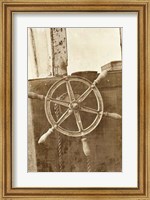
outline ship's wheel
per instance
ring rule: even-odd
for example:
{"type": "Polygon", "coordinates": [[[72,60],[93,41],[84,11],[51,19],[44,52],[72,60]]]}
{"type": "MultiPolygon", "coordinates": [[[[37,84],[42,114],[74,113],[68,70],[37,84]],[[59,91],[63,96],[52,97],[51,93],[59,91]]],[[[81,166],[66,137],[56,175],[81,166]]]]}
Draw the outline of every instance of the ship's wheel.
{"type": "Polygon", "coordinates": [[[45,113],[48,120],[51,126],[48,131],[41,136],[38,143],[43,143],[51,133],[55,130],[59,131],[58,132],[71,137],[80,137],[83,145],[83,150],[85,155],[88,156],[90,155],[90,150],[85,136],[93,131],[97,127],[101,120],[103,116],[110,117],[116,119],[121,119],[121,116],[119,114],[115,113],[104,112],[104,108],[103,101],[101,94],[96,85],[107,75],[107,71],[103,71],[97,78],[93,83],[86,79],[82,77],[72,76],[67,76],[58,81],[52,85],[45,96],[41,95],[31,92],[29,92],[28,97],[33,99],[34,98],[40,99],[45,101],[45,113]],[[68,130],[67,125],[65,126],[63,125],[66,120],[74,116],[74,122],[78,128],[75,130],[68,130]],[[83,125],[83,121],[81,117],[82,112],[88,113],[87,118],[90,113],[93,117],[91,121],[87,126],[83,125]],[[85,105],[86,100],[91,93],[92,93],[95,100],[95,108],[90,107],[85,105]],[[61,115],[59,115],[59,118],[54,116],[54,105],[59,105],[57,106],[62,107],[61,111],[61,115]],[[73,85],[84,85],[85,90],[82,94],[78,91],[74,91],[73,85]],[[66,91],[63,96],[63,98],[60,94],[60,97],[57,96],[60,92],[63,84],[66,91]]]}

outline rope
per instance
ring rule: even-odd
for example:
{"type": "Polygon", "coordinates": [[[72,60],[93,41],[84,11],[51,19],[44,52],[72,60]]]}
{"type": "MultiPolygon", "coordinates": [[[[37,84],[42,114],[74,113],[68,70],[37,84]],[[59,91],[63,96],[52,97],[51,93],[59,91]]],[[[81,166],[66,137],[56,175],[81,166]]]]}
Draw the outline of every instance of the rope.
{"type": "Polygon", "coordinates": [[[60,172],[63,172],[62,161],[62,145],[61,140],[60,133],[56,131],[57,135],[58,151],[59,159],[59,168],[60,172]]]}
{"type": "Polygon", "coordinates": [[[87,171],[90,172],[92,171],[91,167],[90,156],[86,156],[87,167],[87,171]]]}
{"type": "MultiPolygon", "coordinates": [[[[58,150],[59,164],[59,171],[62,172],[63,172],[62,161],[62,145],[60,133],[57,131],[55,131],[55,132],[57,136],[57,142],[58,150]]],[[[54,104],[54,109],[57,120],[59,119],[60,115],[61,112],[60,107],[58,104],[54,104]]]]}

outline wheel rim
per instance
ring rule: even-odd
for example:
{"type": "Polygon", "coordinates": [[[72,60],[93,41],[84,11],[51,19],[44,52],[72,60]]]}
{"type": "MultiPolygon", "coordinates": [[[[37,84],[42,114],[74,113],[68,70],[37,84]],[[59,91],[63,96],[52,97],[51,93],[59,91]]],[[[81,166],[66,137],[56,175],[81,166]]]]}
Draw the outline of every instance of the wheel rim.
{"type": "Polygon", "coordinates": [[[100,122],[102,118],[103,114],[104,107],[102,97],[98,88],[94,85],[88,80],[82,77],[72,76],[69,77],[67,76],[58,81],[52,85],[50,89],[48,91],[45,100],[45,110],[46,116],[50,124],[58,131],[65,135],[75,137],[83,136],[88,134],[94,130],[100,122]],[[73,114],[74,115],[78,129],[78,131],[71,131],[64,128],[60,125],[68,118],[73,114]],[[57,100],[59,99],[53,98],[54,93],[57,92],[57,91],[62,84],[65,84],[67,91],[69,101],[57,100]],[[91,124],[86,128],[83,128],[83,125],[81,117],[80,112],[85,112],[93,114],[95,114],[95,118],[91,124]],[[66,110],[59,119],[60,120],[55,120],[54,115],[52,111],[51,106],[52,103],[56,103],[60,106],[62,106],[66,107],[66,110]],[[95,109],[88,107],[83,106],[79,105],[84,101],[87,101],[85,100],[92,91],[96,99],[97,105],[97,109],[95,109]],[[72,82],[76,82],[84,84],[88,88],[77,98],[76,99],[75,93],[72,88],[72,82]]]}

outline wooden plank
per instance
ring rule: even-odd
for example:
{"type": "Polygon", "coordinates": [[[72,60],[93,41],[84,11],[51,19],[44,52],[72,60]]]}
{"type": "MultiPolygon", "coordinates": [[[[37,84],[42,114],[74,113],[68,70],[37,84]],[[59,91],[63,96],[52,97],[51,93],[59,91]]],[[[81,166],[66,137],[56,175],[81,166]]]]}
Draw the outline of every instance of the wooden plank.
{"type": "Polygon", "coordinates": [[[51,28],[51,33],[52,49],[52,53],[53,59],[52,57],[53,69],[53,76],[60,76],[67,75],[68,56],[67,53],[67,41],[66,32],[66,28],[51,28]]]}

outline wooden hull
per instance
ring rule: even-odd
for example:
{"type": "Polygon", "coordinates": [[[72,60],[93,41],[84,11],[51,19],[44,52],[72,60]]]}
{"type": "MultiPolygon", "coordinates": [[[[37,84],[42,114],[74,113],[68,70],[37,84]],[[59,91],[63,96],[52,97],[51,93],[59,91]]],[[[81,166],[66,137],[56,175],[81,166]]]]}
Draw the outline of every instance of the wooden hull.
{"type": "MultiPolygon", "coordinates": [[[[51,126],[47,120],[45,113],[44,106],[44,101],[40,101],[36,99],[28,99],[28,105],[31,105],[28,109],[28,157],[32,158],[28,160],[28,171],[32,171],[32,162],[33,142],[30,138],[32,134],[34,138],[35,152],[37,172],[60,172],[60,155],[58,152],[58,147],[61,139],[61,168],[63,172],[87,172],[87,160],[83,152],[82,145],[80,137],[76,138],[70,137],[60,134],[56,130],[53,134],[52,133],[44,144],[38,144],[38,141],[41,135],[48,130],[51,126]]],[[[88,144],[89,144],[91,152],[90,161],[91,171],[96,172],[118,172],[122,171],[122,121],[109,118],[103,117],[100,123],[94,131],[87,135],[88,144]]],[[[122,115],[122,72],[118,70],[119,71],[110,71],[106,79],[105,79],[97,86],[100,91],[104,102],[104,110],[108,112],[114,112],[122,115]]],[[[28,90],[36,93],[46,95],[47,92],[50,86],[61,78],[56,77],[49,78],[29,80],[28,85],[28,90]]],[[[97,74],[92,74],[90,77],[90,72],[76,73],[76,75],[81,75],[84,77],[88,78],[92,81],[96,78],[97,74]]],[[[88,121],[88,116],[85,114],[84,118],[88,121]]],[[[68,122],[68,128],[72,126],[72,124],[68,122]]],[[[88,101],[92,102],[92,99],[88,101]]]]}

